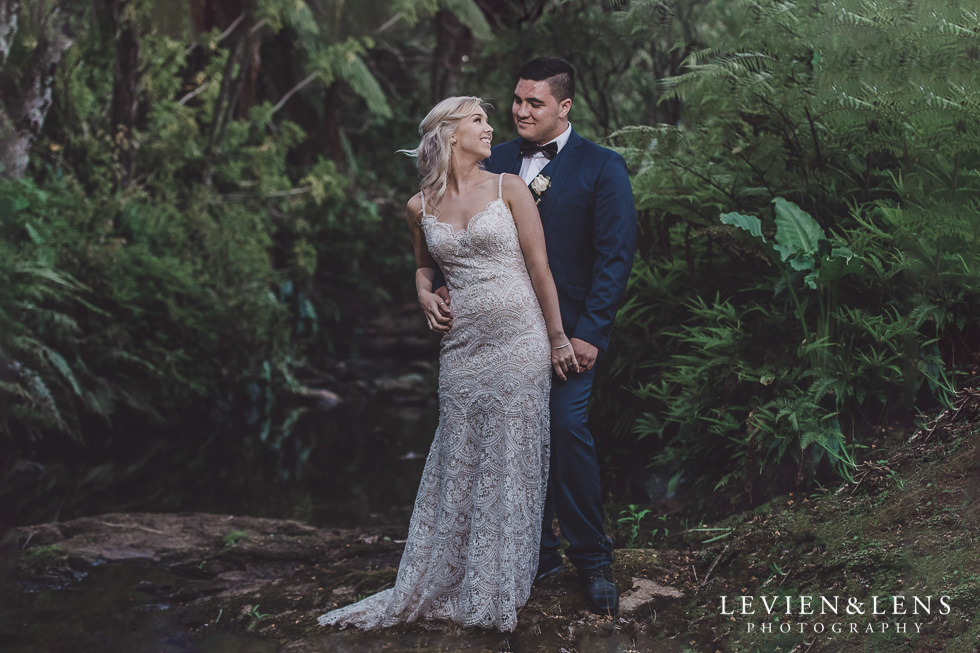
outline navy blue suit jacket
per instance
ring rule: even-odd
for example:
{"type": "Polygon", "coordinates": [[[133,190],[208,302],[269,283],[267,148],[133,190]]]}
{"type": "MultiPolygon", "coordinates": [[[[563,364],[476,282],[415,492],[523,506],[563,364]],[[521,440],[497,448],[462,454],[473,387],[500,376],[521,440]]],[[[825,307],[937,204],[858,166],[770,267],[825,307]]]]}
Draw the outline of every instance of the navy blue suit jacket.
{"type": "MultiPolygon", "coordinates": [[[[538,205],[544,231],[550,268],[556,284],[564,330],[567,335],[586,341],[603,351],[607,349],[613,321],[632,267],[637,225],[636,213],[625,161],[620,155],[583,138],[573,131],[565,145],[540,173],[550,178],[551,183],[538,205]]],[[[485,163],[489,172],[521,174],[520,138],[492,147],[491,157],[485,163]]]]}

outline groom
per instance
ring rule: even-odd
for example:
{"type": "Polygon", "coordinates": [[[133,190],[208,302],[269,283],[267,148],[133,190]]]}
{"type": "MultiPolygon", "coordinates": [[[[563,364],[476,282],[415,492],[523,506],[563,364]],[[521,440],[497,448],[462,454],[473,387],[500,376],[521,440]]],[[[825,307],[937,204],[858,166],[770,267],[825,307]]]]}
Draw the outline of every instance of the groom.
{"type": "Polygon", "coordinates": [[[551,394],[551,459],[537,582],[560,572],[564,563],[551,525],[556,513],[562,535],[570,542],[565,553],[578,569],[590,609],[601,614],[615,614],[618,609],[618,593],[611,571],[612,543],[605,533],[598,461],[587,421],[587,406],[593,384],[595,363],[608,346],[612,323],[632,267],[637,220],[625,162],[621,156],[580,137],[568,122],[575,91],[574,69],[563,59],[544,57],[531,60],[520,69],[513,98],[512,113],[520,138],[493,147],[487,168],[490,172],[518,174],[531,186],[544,228],[549,264],[556,284],[564,330],[569,336],[581,370],[563,382],[554,377],[551,394]]]}

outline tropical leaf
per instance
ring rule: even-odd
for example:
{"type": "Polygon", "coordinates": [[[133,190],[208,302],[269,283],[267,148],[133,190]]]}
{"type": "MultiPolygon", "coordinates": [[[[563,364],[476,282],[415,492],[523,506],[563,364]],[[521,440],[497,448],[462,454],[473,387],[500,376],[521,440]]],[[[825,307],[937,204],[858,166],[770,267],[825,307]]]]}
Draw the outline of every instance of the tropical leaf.
{"type": "Polygon", "coordinates": [[[752,235],[761,240],[766,243],[766,239],[762,232],[762,224],[760,219],[754,216],[745,215],[735,212],[721,214],[721,222],[724,224],[735,226],[747,231],[752,235]]]}
{"type": "Polygon", "coordinates": [[[824,232],[818,223],[807,213],[794,203],[778,197],[771,202],[775,207],[776,239],[775,249],[780,252],[783,261],[800,254],[813,255],[817,252],[820,240],[824,238],[824,232]]]}

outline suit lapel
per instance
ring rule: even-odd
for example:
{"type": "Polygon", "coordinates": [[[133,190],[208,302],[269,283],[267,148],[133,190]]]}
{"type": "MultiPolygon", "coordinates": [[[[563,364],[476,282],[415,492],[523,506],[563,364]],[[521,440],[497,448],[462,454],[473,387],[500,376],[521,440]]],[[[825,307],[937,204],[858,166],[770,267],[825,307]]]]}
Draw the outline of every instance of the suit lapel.
{"type": "Polygon", "coordinates": [[[582,143],[582,139],[573,129],[566,144],[555,158],[547,164],[540,174],[549,177],[551,184],[538,206],[543,226],[547,224],[562,189],[574,167],[575,162],[580,153],[579,149],[582,143]]]}
{"type": "Polygon", "coordinates": [[[501,173],[506,172],[519,175],[522,162],[520,155],[520,139],[516,139],[494,147],[487,168],[490,172],[501,173]]]}
{"type": "Polygon", "coordinates": [[[520,155],[520,148],[519,145],[513,149],[513,152],[508,155],[510,158],[508,169],[511,173],[519,176],[520,175],[523,159],[520,155]]]}

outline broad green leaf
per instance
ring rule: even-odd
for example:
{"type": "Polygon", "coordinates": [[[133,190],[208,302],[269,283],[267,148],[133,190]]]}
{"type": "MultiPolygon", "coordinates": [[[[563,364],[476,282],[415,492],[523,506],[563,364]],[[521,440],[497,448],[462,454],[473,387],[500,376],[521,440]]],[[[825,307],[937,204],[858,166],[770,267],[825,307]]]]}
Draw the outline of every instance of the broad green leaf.
{"type": "Polygon", "coordinates": [[[853,252],[849,248],[842,246],[837,246],[832,249],[830,260],[842,258],[849,262],[851,258],[855,256],[853,252]]]}
{"type": "Polygon", "coordinates": [[[823,231],[817,222],[807,213],[798,207],[795,203],[789,202],[782,198],[775,198],[773,202],[776,214],[775,222],[777,227],[775,248],[779,251],[784,261],[794,255],[803,253],[812,255],[817,252],[819,241],[825,237],[823,231]]]}
{"type": "Polygon", "coordinates": [[[858,273],[864,268],[859,261],[852,261],[850,257],[842,257],[833,257],[823,262],[820,269],[819,278],[821,284],[835,281],[845,276],[858,273]]]}
{"type": "Polygon", "coordinates": [[[735,226],[747,231],[752,235],[766,242],[766,239],[762,233],[762,224],[760,219],[754,216],[746,215],[735,212],[722,214],[720,219],[723,224],[735,226]]]}

